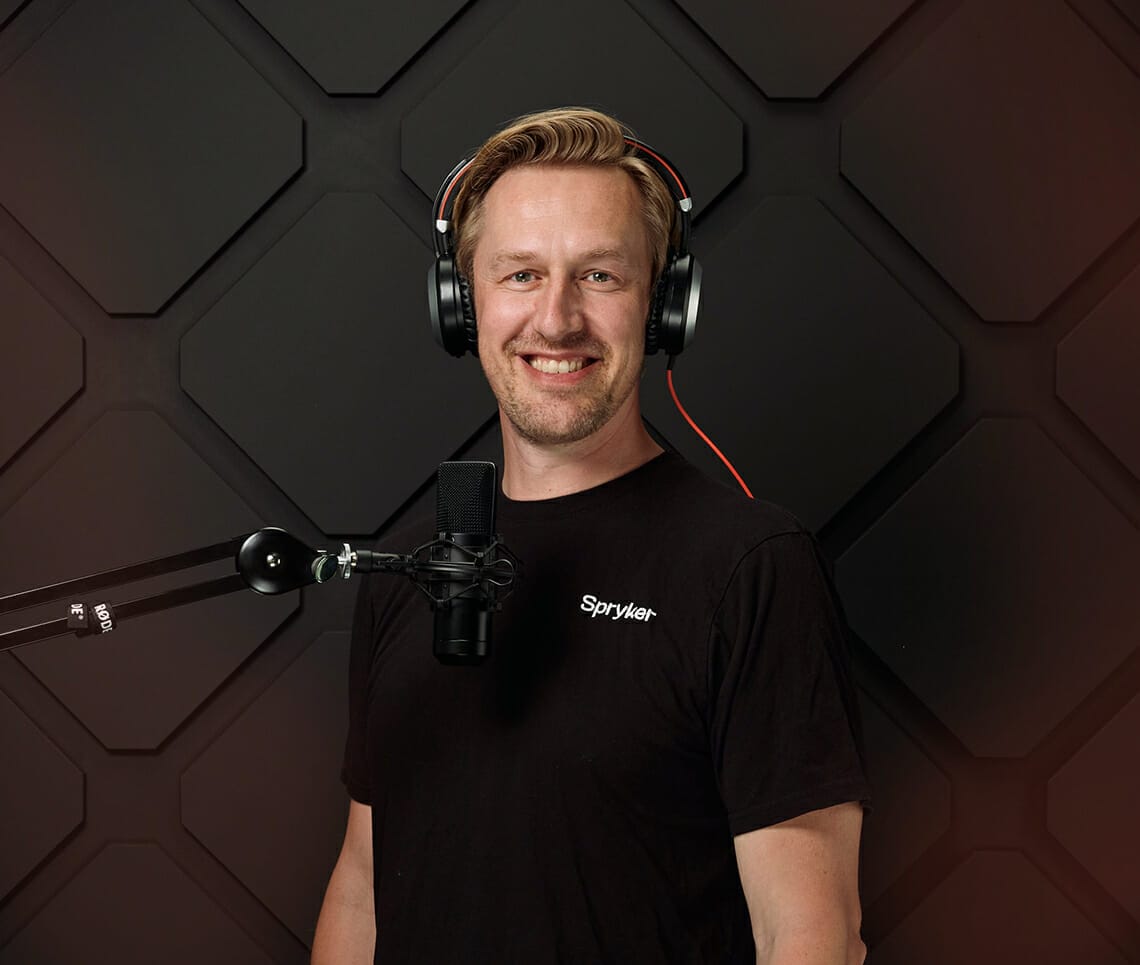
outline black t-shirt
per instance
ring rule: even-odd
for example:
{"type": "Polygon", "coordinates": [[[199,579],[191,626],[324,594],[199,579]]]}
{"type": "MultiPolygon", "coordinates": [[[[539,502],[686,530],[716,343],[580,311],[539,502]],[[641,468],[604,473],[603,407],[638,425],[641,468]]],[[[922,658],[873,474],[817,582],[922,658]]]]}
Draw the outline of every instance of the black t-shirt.
{"type": "MultiPolygon", "coordinates": [[[[669,452],[626,475],[587,491],[533,503],[500,499],[497,529],[523,564],[523,575],[494,621],[491,658],[480,668],[442,666],[432,656],[432,619],[426,599],[407,579],[375,576],[363,585],[355,615],[350,674],[350,726],[343,776],[351,797],[372,806],[378,963],[528,963],[718,963],[755,961],[749,919],[736,868],[732,837],[818,808],[869,797],[860,758],[857,715],[846,662],[844,625],[825,562],[810,534],[786,511],[715,484],[669,452]]],[[[383,549],[405,552],[434,535],[425,518],[386,538],[383,549]]]]}

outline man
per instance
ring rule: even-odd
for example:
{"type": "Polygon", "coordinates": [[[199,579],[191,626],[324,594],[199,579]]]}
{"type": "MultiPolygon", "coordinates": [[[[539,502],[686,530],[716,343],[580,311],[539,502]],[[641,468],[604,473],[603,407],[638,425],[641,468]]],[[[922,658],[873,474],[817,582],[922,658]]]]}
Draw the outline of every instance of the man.
{"type": "MultiPolygon", "coordinates": [[[[344,846],[329,884],[314,943],[313,963],[618,963],[857,963],[863,961],[856,876],[863,782],[840,611],[814,540],[789,513],[715,485],[652,440],[641,420],[638,395],[654,286],[676,244],[675,200],[612,117],[570,108],[523,118],[485,143],[462,179],[454,205],[456,260],[471,289],[479,359],[500,407],[504,460],[498,528],[525,564],[525,578],[496,620],[493,657],[480,669],[442,667],[431,659],[427,611],[414,586],[382,577],[363,587],[354,622],[346,783],[352,798],[344,846]]],[[[407,528],[407,541],[418,541],[431,525],[422,520],[407,528]]]]}

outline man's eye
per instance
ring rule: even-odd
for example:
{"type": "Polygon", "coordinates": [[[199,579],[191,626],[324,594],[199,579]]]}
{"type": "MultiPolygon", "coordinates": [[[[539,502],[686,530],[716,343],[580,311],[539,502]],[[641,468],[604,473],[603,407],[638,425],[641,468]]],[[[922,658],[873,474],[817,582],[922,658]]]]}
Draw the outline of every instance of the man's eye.
{"type": "Polygon", "coordinates": [[[532,272],[526,271],[517,271],[511,275],[511,280],[517,283],[523,284],[528,283],[533,280],[534,276],[532,272]]]}
{"type": "Polygon", "coordinates": [[[592,271],[588,276],[591,281],[598,283],[606,283],[612,280],[612,276],[606,271],[592,271]]]}

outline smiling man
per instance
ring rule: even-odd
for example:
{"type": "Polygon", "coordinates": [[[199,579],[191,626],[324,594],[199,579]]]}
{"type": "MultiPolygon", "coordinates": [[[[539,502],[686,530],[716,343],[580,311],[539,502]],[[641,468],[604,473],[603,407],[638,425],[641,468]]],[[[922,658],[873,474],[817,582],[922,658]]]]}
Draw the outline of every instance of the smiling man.
{"type": "MultiPolygon", "coordinates": [[[[671,271],[680,255],[684,202],[662,176],[660,160],[606,114],[565,108],[523,118],[488,140],[456,179],[452,247],[462,281],[460,333],[443,339],[452,354],[476,350],[501,413],[505,465],[498,526],[525,564],[525,576],[497,621],[493,659],[479,671],[435,664],[425,606],[412,584],[381,577],[363,585],[354,620],[345,780],[351,799],[344,845],[326,894],[312,953],[314,963],[565,963],[740,963],[845,965],[863,961],[856,873],[862,802],[867,798],[841,612],[825,562],[810,534],[788,512],[716,485],[652,440],[640,417],[639,383],[647,346],[685,347],[661,327],[671,271]]],[[[390,539],[418,541],[430,524],[418,519],[390,539]]]]}

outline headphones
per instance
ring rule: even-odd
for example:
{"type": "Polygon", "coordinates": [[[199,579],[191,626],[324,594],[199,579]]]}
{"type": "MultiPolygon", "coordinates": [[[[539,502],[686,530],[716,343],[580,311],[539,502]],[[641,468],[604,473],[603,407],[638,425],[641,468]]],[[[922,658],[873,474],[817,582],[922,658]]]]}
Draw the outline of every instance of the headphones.
{"type": "MultiPolygon", "coordinates": [[[[645,351],[648,356],[662,350],[671,358],[679,354],[690,342],[695,330],[702,272],[699,264],[688,250],[691,227],[692,198],[679,173],[661,154],[642,142],[626,135],[625,142],[654,170],[669,189],[676,202],[680,239],[676,248],[670,247],[664,268],[652,294],[646,326],[645,351]]],[[[469,282],[459,271],[454,255],[454,236],[451,219],[456,186],[475,159],[469,156],[455,166],[439,188],[433,204],[433,245],[436,257],[428,275],[428,297],[432,330],[436,341],[451,355],[460,357],[469,351],[477,355],[477,333],[474,304],[469,282]]]]}

